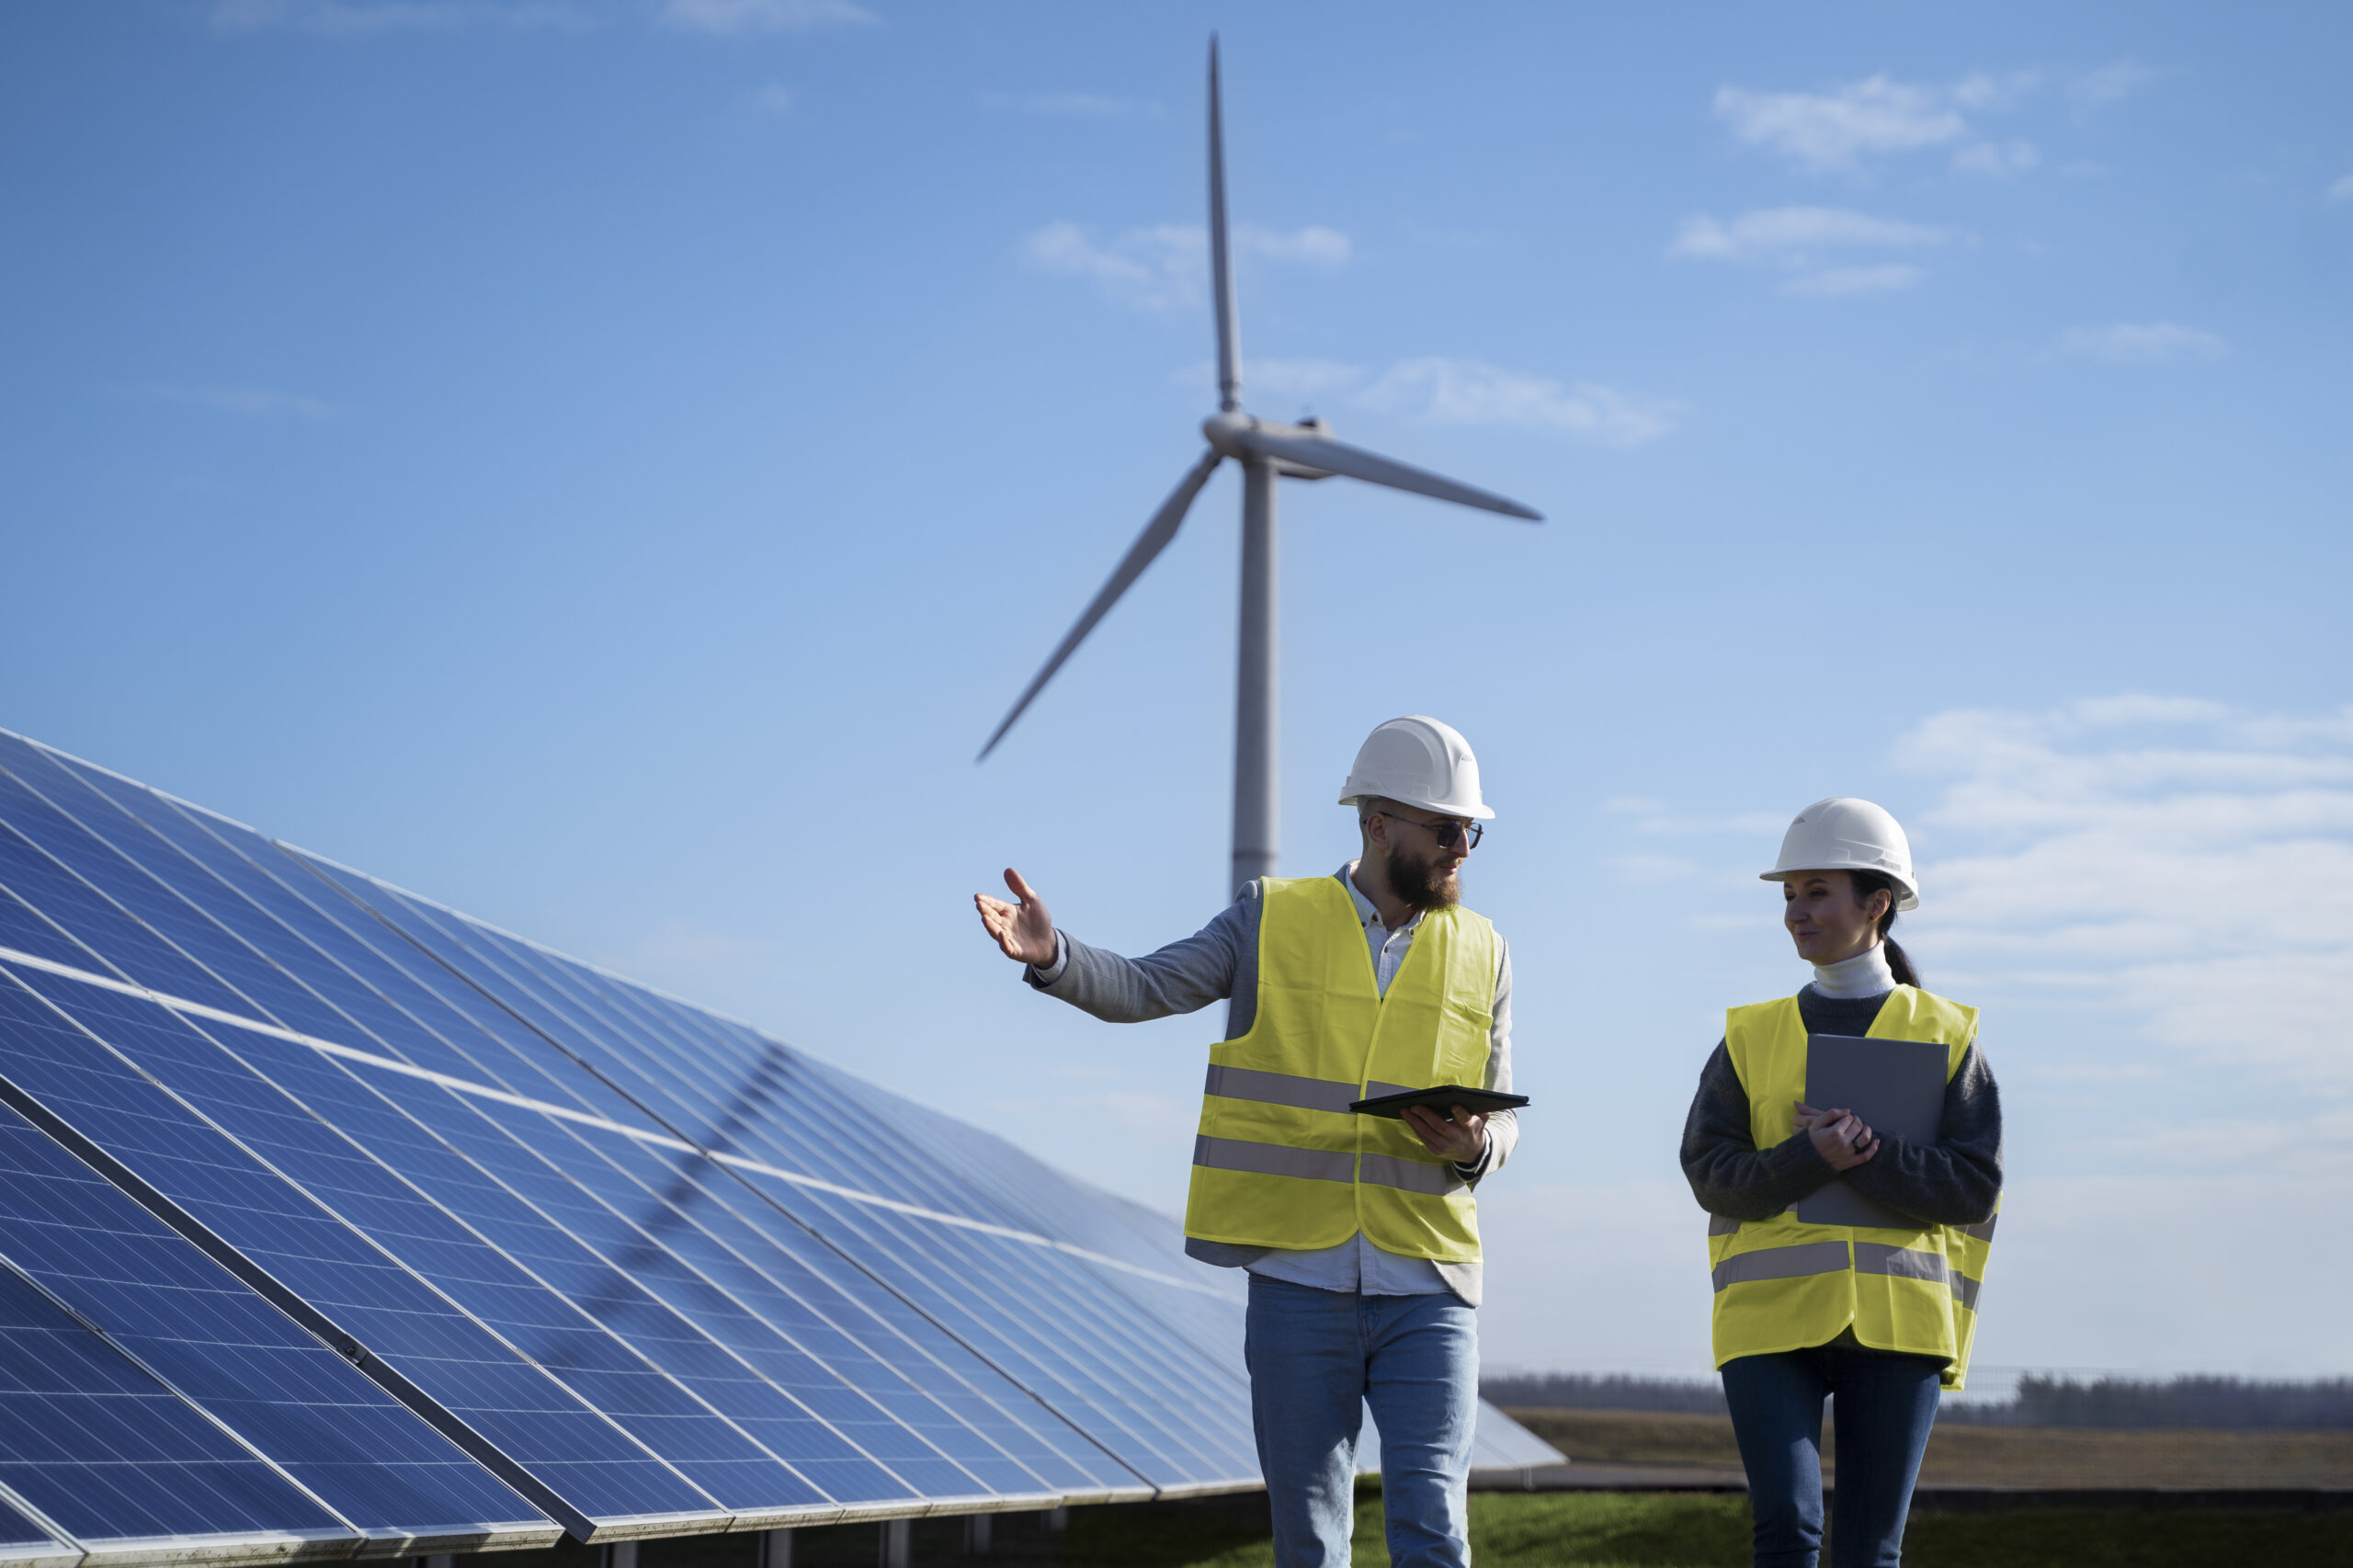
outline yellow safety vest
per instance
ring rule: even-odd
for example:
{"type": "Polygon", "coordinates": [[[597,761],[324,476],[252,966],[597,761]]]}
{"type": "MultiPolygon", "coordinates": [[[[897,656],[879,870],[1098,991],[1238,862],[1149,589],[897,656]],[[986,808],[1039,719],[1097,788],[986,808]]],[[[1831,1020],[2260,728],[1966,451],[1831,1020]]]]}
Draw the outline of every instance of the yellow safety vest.
{"type": "Polygon", "coordinates": [[[1236,1244],[1305,1250],[1337,1245],[1359,1231],[1385,1251],[1448,1263],[1480,1258],[1475,1203],[1468,1184],[1398,1120],[1350,1113],[1352,1100],[1446,1084],[1483,1085],[1500,948],[1490,922],[1461,907],[1427,912],[1385,994],[1378,987],[1364,927],[1348,890],[1335,877],[1263,881],[1256,1017],[1248,1033],[1211,1048],[1185,1225],[1188,1237],[1236,1244]]]}
{"type": "MultiPolygon", "coordinates": [[[[1803,1223],[1791,1209],[1760,1222],[1711,1217],[1709,1242],[1714,1290],[1713,1342],[1715,1362],[1820,1346],[1851,1326],[1856,1339],[1868,1347],[1941,1357],[1948,1360],[1943,1387],[1963,1388],[1995,1221],[1973,1226],[1848,1227],[1803,1223]]],[[[1761,1151],[1790,1138],[1793,1102],[1804,1103],[1808,1033],[1794,996],[1729,1010],[1725,1039],[1732,1063],[1749,1096],[1753,1141],[1761,1151]]],[[[1948,1082],[1976,1036],[1978,1012],[1910,986],[1899,986],[1887,997],[1867,1037],[1942,1043],[1948,1048],[1948,1082]]]]}

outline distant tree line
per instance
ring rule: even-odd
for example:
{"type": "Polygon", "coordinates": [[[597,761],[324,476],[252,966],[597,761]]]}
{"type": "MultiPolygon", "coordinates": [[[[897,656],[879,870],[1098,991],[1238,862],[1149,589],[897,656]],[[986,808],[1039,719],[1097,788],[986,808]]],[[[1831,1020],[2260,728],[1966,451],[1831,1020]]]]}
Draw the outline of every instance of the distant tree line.
{"type": "MultiPolygon", "coordinates": [[[[2306,1428],[2353,1427],[2353,1380],[2259,1381],[2218,1376],[2187,1376],[2148,1381],[2102,1376],[2087,1380],[2029,1373],[2020,1377],[2014,1397],[1999,1402],[1963,1398],[1946,1401],[1939,1420],[1974,1424],[2104,1427],[2306,1428]]],[[[1482,1379],[1482,1395],[1499,1405],[1562,1409],[1606,1409],[1722,1415],[1725,1409],[1722,1390],[1714,1381],[1614,1374],[1506,1372],[1482,1379]]]]}
{"type": "Polygon", "coordinates": [[[1978,1405],[1965,1400],[1950,1402],[1940,1418],[1988,1424],[2096,1427],[2310,1428],[2353,1427],[2353,1379],[2302,1381],[2259,1381],[2211,1376],[2183,1376],[2159,1381],[2105,1377],[2078,1381],[2071,1378],[2028,1374],[2020,1378],[2016,1396],[2011,1401],[1978,1405]]]}

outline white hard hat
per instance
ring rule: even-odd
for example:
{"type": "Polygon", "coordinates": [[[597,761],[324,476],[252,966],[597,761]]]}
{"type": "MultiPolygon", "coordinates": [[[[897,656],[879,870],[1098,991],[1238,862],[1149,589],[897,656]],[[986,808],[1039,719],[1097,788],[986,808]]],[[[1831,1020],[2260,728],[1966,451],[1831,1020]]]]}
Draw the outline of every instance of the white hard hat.
{"type": "Polygon", "coordinates": [[[1445,815],[1486,820],[1495,815],[1482,800],[1477,761],[1461,733],[1436,719],[1417,715],[1393,719],[1376,727],[1361,746],[1338,800],[1344,805],[1377,796],[1445,815]]]}
{"type": "Polygon", "coordinates": [[[1799,814],[1787,831],[1775,869],[1761,875],[1761,880],[1781,881],[1801,871],[1832,869],[1877,871],[1890,877],[1899,887],[1895,909],[1907,912],[1917,907],[1918,900],[1908,840],[1893,816],[1877,804],[1860,799],[1834,797],[1816,801],[1799,814]]]}

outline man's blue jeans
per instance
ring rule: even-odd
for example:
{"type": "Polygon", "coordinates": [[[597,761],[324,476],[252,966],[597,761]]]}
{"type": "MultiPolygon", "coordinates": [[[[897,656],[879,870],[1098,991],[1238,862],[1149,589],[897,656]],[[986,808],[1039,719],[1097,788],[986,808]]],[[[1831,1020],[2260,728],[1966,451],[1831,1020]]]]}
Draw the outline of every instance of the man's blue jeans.
{"type": "Polygon", "coordinates": [[[1388,1544],[1393,1568],[1468,1568],[1467,1482],[1477,1409],[1476,1314],[1454,1295],[1376,1296],[1329,1291],[1253,1275],[1249,1281],[1246,1345],[1257,1450],[1271,1501],[1277,1568],[1336,1568],[1349,1560],[1357,1449],[1363,1411],[1369,1402],[1380,1435],[1388,1544]]]}
{"type": "Polygon", "coordinates": [[[1752,1496],[1756,1568],[1815,1568],[1822,1540],[1824,1509],[1819,1461],[1824,1396],[1832,1399],[1836,1478],[1831,1521],[1832,1568],[1893,1568],[1900,1563],[1903,1534],[1916,1476],[1938,1406],[1941,1358],[1827,1345],[1792,1352],[1736,1358],[1720,1370],[1752,1496]]]}

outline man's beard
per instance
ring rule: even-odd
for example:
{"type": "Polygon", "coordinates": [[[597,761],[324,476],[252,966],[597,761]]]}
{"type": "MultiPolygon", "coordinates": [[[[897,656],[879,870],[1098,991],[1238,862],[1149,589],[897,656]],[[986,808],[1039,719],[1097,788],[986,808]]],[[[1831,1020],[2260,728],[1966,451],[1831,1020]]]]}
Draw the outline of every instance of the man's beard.
{"type": "Polygon", "coordinates": [[[1419,914],[1449,907],[1459,903],[1461,892],[1458,868],[1444,864],[1436,858],[1422,861],[1410,861],[1392,850],[1384,866],[1385,880],[1392,895],[1419,914]]]}

